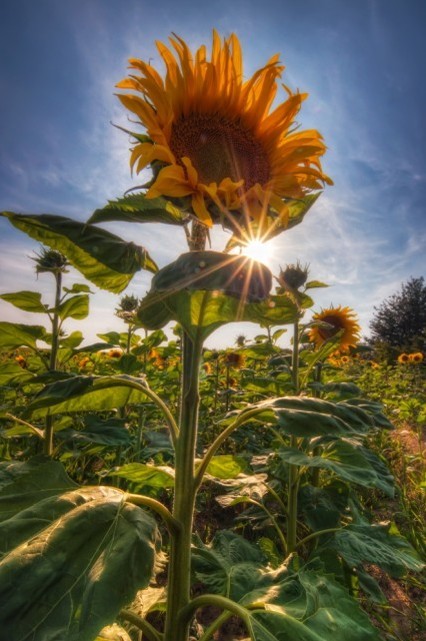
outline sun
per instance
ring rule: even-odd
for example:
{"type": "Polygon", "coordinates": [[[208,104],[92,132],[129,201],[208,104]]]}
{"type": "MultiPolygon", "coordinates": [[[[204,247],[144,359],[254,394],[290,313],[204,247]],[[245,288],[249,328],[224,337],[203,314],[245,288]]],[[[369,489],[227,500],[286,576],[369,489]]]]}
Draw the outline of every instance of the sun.
{"type": "Polygon", "coordinates": [[[242,246],[241,253],[251,259],[268,265],[271,263],[273,256],[273,248],[271,242],[267,243],[262,242],[259,240],[251,240],[247,245],[242,246]]]}

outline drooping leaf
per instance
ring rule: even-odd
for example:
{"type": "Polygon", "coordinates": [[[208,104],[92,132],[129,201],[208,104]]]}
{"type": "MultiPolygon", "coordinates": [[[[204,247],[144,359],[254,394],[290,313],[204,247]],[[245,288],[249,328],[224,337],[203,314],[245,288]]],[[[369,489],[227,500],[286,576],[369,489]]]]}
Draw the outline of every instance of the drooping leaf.
{"type": "Polygon", "coordinates": [[[129,463],[122,466],[118,469],[110,472],[110,476],[123,478],[140,486],[148,486],[158,488],[172,488],[174,485],[174,471],[172,468],[165,466],[157,466],[140,463],[134,462],[136,463],[129,463]]]}
{"type": "Polygon", "coordinates": [[[125,241],[111,233],[91,225],[60,216],[46,214],[36,215],[26,215],[9,212],[0,212],[4,216],[10,220],[11,224],[33,238],[63,253],[71,264],[87,278],[98,286],[113,292],[120,292],[128,285],[134,274],[143,268],[155,273],[157,266],[143,247],[125,241]]]}
{"type": "Polygon", "coordinates": [[[393,577],[402,577],[408,570],[421,571],[425,566],[418,554],[405,538],[397,534],[390,534],[388,526],[378,525],[370,525],[352,524],[336,533],[334,538],[330,545],[339,552],[350,566],[358,566],[364,563],[373,563],[385,570],[393,577]]]}
{"type": "Polygon", "coordinates": [[[294,448],[281,448],[278,453],[281,459],[290,464],[299,466],[319,468],[331,471],[338,477],[349,482],[368,487],[377,487],[385,491],[388,495],[392,497],[394,492],[393,484],[388,482],[387,477],[383,478],[370,464],[368,459],[360,448],[352,444],[346,440],[338,440],[336,439],[325,445],[321,454],[317,456],[310,456],[301,451],[294,448]]]}
{"type": "Polygon", "coordinates": [[[334,480],[323,487],[315,487],[311,485],[305,485],[300,489],[298,497],[299,505],[302,514],[307,524],[312,530],[317,531],[335,527],[339,525],[341,517],[345,512],[348,502],[348,489],[347,485],[338,480],[334,480]]]}
{"type": "Polygon", "coordinates": [[[372,426],[372,420],[368,412],[342,402],[334,403],[320,399],[290,396],[268,399],[248,406],[241,411],[233,412],[228,420],[232,420],[237,414],[243,417],[245,413],[250,412],[257,407],[260,411],[256,416],[256,420],[275,425],[282,429],[286,434],[311,438],[317,436],[348,436],[366,433],[372,426]]]}
{"type": "Polygon", "coordinates": [[[230,598],[245,608],[243,619],[250,637],[254,641],[331,641],[379,641],[380,636],[358,604],[356,600],[349,596],[348,592],[330,576],[318,571],[302,569],[296,572],[295,568],[300,562],[289,558],[286,563],[273,570],[262,566],[262,556],[257,548],[232,532],[220,532],[209,546],[198,545],[193,551],[193,565],[196,577],[205,585],[208,591],[230,598]]]}
{"type": "Polygon", "coordinates": [[[39,292],[29,291],[22,291],[18,292],[0,295],[0,298],[10,303],[21,310],[37,313],[46,313],[46,306],[41,301],[41,295],[39,292]]]}
{"type": "Polygon", "coordinates": [[[121,221],[137,223],[141,223],[158,222],[173,225],[178,225],[182,226],[185,222],[185,218],[179,209],[169,201],[162,197],[151,199],[147,199],[143,193],[132,193],[116,200],[111,201],[104,207],[96,210],[90,218],[88,224],[95,224],[114,221],[121,221]]]}
{"type": "Polygon", "coordinates": [[[52,496],[56,496],[77,486],[67,475],[61,463],[44,457],[35,457],[26,462],[0,462],[0,522],[11,517],[36,502],[52,496]]]}
{"type": "Polygon", "coordinates": [[[101,445],[111,446],[128,445],[131,441],[131,435],[125,426],[125,421],[117,418],[104,420],[95,415],[88,415],[85,420],[85,424],[84,429],[80,430],[69,428],[60,431],[57,435],[61,440],[70,440],[75,442],[88,443],[95,443],[101,445]]]}
{"type": "Polygon", "coordinates": [[[35,348],[36,346],[37,340],[44,340],[47,335],[46,329],[42,326],[18,324],[6,322],[0,322],[0,347],[8,349],[15,349],[19,347],[24,346],[35,348]]]}
{"type": "Polygon", "coordinates": [[[66,412],[102,411],[112,410],[130,404],[139,404],[147,401],[147,397],[141,388],[145,385],[143,380],[124,375],[107,377],[86,376],[82,375],[59,381],[44,388],[29,404],[26,411],[28,416],[39,418],[49,413],[53,415],[66,412]]]}
{"type": "Polygon", "coordinates": [[[138,590],[146,586],[151,578],[154,562],[156,541],[158,536],[155,522],[140,508],[125,502],[125,494],[112,488],[90,488],[91,494],[90,500],[78,505],[69,504],[70,509],[49,524],[50,513],[47,508],[43,527],[37,535],[33,536],[6,555],[0,563],[0,600],[2,604],[0,625],[3,632],[10,641],[22,641],[30,636],[35,641],[51,641],[60,638],[66,641],[92,641],[104,626],[113,622],[121,607],[130,602],[138,590]]]}

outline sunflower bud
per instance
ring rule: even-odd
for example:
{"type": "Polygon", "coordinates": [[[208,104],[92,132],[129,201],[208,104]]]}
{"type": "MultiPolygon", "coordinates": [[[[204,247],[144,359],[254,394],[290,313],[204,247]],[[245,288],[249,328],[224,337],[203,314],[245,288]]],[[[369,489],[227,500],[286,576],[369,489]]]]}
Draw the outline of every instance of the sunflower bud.
{"type": "Polygon", "coordinates": [[[36,272],[39,273],[50,272],[55,274],[62,273],[66,273],[66,268],[69,264],[65,256],[59,251],[42,247],[41,252],[36,254],[36,258],[32,258],[36,264],[36,272]]]}
{"type": "Polygon", "coordinates": [[[283,271],[280,267],[280,273],[277,279],[281,287],[288,291],[298,290],[306,283],[308,276],[309,270],[306,264],[304,268],[298,261],[296,265],[288,265],[283,271]]]}

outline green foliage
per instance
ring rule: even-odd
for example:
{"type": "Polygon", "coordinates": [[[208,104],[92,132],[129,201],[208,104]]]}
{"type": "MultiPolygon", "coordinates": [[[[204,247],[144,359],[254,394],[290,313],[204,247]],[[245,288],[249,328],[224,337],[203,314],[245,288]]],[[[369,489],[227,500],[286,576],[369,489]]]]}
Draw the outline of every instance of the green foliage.
{"type": "Polygon", "coordinates": [[[9,212],[0,212],[4,216],[16,227],[33,238],[63,253],[71,264],[82,273],[85,277],[98,286],[113,292],[121,292],[129,283],[135,273],[143,268],[155,273],[157,267],[146,250],[142,247],[124,241],[120,238],[106,231],[90,225],[59,216],[45,214],[39,215],[26,215],[9,212]]]}
{"type": "Polygon", "coordinates": [[[400,351],[426,351],[426,287],[423,276],[419,278],[412,278],[402,285],[400,291],[383,301],[379,307],[375,309],[375,315],[370,324],[371,334],[370,344],[379,348],[381,344],[396,348],[400,351]]]}
{"type": "Polygon", "coordinates": [[[182,214],[180,209],[164,198],[160,197],[152,199],[147,199],[143,193],[132,193],[121,198],[110,202],[104,207],[95,211],[88,221],[88,224],[95,224],[113,221],[124,221],[134,223],[151,223],[155,222],[181,226],[185,223],[186,218],[182,214]]]}

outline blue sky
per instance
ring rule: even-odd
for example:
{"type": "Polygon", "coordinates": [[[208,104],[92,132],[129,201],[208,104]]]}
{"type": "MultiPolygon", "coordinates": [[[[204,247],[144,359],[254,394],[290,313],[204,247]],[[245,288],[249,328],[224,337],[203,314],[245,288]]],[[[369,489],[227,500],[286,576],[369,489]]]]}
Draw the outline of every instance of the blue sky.
{"type": "MultiPolygon", "coordinates": [[[[298,119],[303,129],[315,127],[323,134],[328,148],[323,165],[336,184],[327,189],[301,225],[281,235],[270,252],[273,269],[298,260],[310,264],[310,277],[328,282],[330,288],[315,291],[316,309],[333,305],[350,305],[358,313],[365,336],[376,304],[399,289],[402,282],[425,274],[426,135],[426,86],[424,78],[426,2],[419,0],[257,0],[214,1],[206,4],[193,1],[97,0],[16,0],[3,5],[0,27],[0,209],[26,213],[56,213],[85,221],[94,210],[138,182],[130,178],[127,136],[112,126],[111,122],[127,126],[127,115],[114,96],[114,84],[125,75],[129,56],[149,59],[162,70],[154,40],[166,40],[173,30],[194,47],[211,42],[212,27],[225,36],[235,31],[242,43],[247,77],[277,51],[286,66],[284,83],[310,94],[298,119]]],[[[32,261],[28,257],[40,247],[5,221],[0,219],[0,292],[30,289],[51,292],[51,283],[46,275],[35,278],[32,261]]],[[[161,267],[187,249],[183,237],[167,226],[138,226],[111,225],[109,229],[146,247],[161,267]]],[[[120,321],[112,315],[119,297],[99,291],[93,298],[91,316],[82,324],[68,322],[67,329],[81,329],[90,340],[98,333],[120,328],[120,321]]],[[[231,345],[237,333],[258,334],[257,327],[232,325],[209,340],[219,346],[231,345]]],[[[39,322],[36,318],[0,301],[0,318],[18,322],[39,322]]],[[[149,273],[139,273],[126,291],[141,297],[149,287],[149,273]]],[[[217,232],[214,249],[222,249],[225,236],[217,232]]]]}

